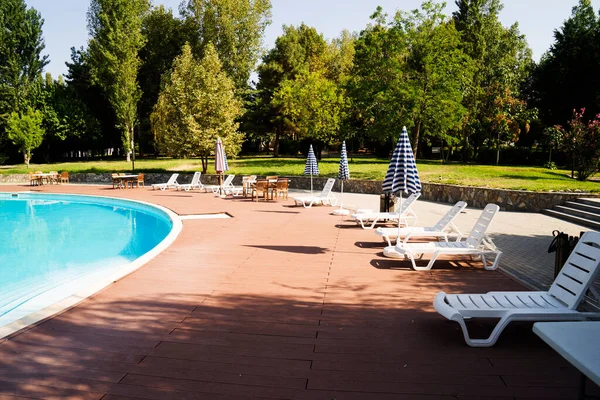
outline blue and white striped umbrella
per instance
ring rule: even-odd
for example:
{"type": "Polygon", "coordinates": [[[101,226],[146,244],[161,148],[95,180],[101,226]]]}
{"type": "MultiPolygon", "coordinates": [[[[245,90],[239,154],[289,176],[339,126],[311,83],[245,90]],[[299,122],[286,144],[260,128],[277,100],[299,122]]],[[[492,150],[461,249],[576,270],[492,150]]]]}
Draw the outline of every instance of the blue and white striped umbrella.
{"type": "Polygon", "coordinates": [[[311,177],[311,195],[312,193],[313,188],[312,181],[312,176],[314,175],[318,175],[319,171],[317,162],[313,149],[312,145],[311,143],[309,150],[307,159],[304,172],[304,175],[310,175],[311,177]]]}
{"type": "Polygon", "coordinates": [[[346,149],[345,140],[342,144],[342,147],[340,157],[340,163],[338,177],[340,181],[341,187],[340,202],[340,206],[339,210],[334,210],[332,213],[335,215],[348,215],[348,210],[343,210],[343,187],[344,181],[350,179],[350,175],[346,149]]]}
{"type": "Polygon", "coordinates": [[[396,194],[400,192],[407,192],[411,194],[416,193],[421,191],[421,184],[411,146],[405,126],[403,129],[393,154],[383,185],[383,190],[385,193],[396,194]]]}
{"type": "Polygon", "coordinates": [[[340,157],[340,164],[339,168],[338,179],[342,180],[342,181],[351,179],[350,178],[349,167],[348,162],[345,141],[342,143],[342,147],[340,157]]]}

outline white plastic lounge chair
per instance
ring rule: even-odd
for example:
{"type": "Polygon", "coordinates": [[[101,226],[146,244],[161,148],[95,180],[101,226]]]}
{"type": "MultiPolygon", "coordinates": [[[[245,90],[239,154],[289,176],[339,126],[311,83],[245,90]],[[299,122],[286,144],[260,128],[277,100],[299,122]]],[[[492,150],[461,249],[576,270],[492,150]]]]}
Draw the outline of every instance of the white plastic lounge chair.
{"type": "Polygon", "coordinates": [[[388,257],[397,258],[409,258],[415,270],[430,270],[439,255],[470,255],[473,259],[481,257],[485,270],[494,270],[497,268],[502,252],[496,247],[492,241],[485,233],[499,209],[498,205],[492,204],[488,204],[482,212],[466,240],[457,242],[436,242],[414,243],[398,243],[394,246],[384,248],[384,255],[388,257]],[[415,262],[415,256],[421,258],[425,254],[431,254],[433,255],[426,267],[417,266],[415,262]],[[493,265],[488,266],[486,259],[489,255],[495,255],[493,265]]]}
{"type": "Polygon", "coordinates": [[[203,187],[206,192],[211,191],[215,194],[218,194],[221,189],[225,189],[232,186],[232,182],[235,176],[236,175],[228,175],[225,179],[222,184],[222,186],[218,185],[204,185],[203,187]]]}
{"type": "Polygon", "coordinates": [[[177,190],[183,190],[188,191],[192,189],[203,189],[204,185],[200,182],[201,176],[201,172],[195,172],[190,183],[188,184],[178,184],[177,186],[177,190]]]}
{"type": "Polygon", "coordinates": [[[392,247],[391,240],[400,237],[404,237],[403,243],[407,243],[411,238],[420,237],[437,237],[442,238],[448,243],[448,236],[451,232],[455,232],[457,235],[456,241],[459,241],[462,237],[462,233],[454,223],[454,219],[466,208],[467,203],[463,201],[458,201],[433,227],[421,227],[387,228],[378,227],[375,231],[376,235],[380,236],[389,244],[387,245],[392,247]]]}
{"type": "Polygon", "coordinates": [[[363,229],[373,229],[378,222],[387,220],[397,222],[400,224],[409,225],[409,219],[411,226],[415,224],[418,217],[411,208],[412,204],[420,197],[421,193],[416,193],[410,195],[406,200],[402,202],[401,209],[397,212],[375,212],[371,210],[366,210],[352,214],[351,214],[350,218],[355,220],[363,229]]]}
{"type": "Polygon", "coordinates": [[[178,174],[179,173],[176,173],[172,174],[167,183],[163,183],[155,184],[152,185],[152,189],[159,189],[164,191],[165,189],[170,188],[177,188],[178,186],[177,182],[178,174]]]}
{"type": "Polygon", "coordinates": [[[327,205],[334,206],[337,200],[331,193],[335,180],[334,178],[329,178],[326,183],[320,195],[316,196],[302,196],[292,197],[296,205],[302,205],[306,208],[309,208],[313,205],[327,205]]]}
{"type": "Polygon", "coordinates": [[[598,313],[590,313],[580,312],[576,310],[600,270],[600,233],[595,231],[588,231],[580,239],[555,280],[548,291],[514,292],[489,292],[485,294],[447,294],[443,292],[438,293],[434,300],[434,307],[445,318],[458,322],[462,329],[465,340],[468,345],[474,347],[489,347],[494,345],[504,328],[512,321],[570,321],[583,320],[591,316],[598,316],[598,313]],[[465,321],[471,318],[494,318],[499,320],[488,339],[472,339],[469,335],[465,321]]]}

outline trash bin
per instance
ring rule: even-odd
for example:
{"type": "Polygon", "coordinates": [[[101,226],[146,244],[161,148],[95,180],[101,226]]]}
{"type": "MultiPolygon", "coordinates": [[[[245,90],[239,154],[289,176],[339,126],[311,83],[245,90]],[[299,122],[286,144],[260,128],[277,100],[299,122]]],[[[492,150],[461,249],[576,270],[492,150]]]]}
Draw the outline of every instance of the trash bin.
{"type": "Polygon", "coordinates": [[[396,201],[396,196],[393,195],[388,193],[385,193],[380,195],[380,212],[393,212],[394,210],[395,205],[396,201]]]}
{"type": "Polygon", "coordinates": [[[557,277],[573,249],[584,232],[580,232],[580,236],[570,236],[566,233],[556,230],[552,232],[554,238],[550,245],[548,249],[548,253],[556,252],[555,256],[554,277],[557,277]]]}

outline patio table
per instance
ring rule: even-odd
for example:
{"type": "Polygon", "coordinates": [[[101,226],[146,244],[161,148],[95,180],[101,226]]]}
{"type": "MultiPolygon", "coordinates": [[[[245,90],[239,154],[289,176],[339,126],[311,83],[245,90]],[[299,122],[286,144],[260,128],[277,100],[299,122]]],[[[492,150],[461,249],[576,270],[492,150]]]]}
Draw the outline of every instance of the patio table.
{"type": "Polygon", "coordinates": [[[579,390],[579,399],[585,399],[585,390],[586,376],[596,384],[600,386],[600,321],[582,321],[578,322],[539,322],[534,324],[533,331],[552,348],[579,370],[582,374],[582,378],[579,390]]]}
{"type": "Polygon", "coordinates": [[[132,184],[132,189],[133,187],[133,182],[136,182],[138,178],[138,174],[132,174],[130,175],[119,175],[113,178],[120,181],[120,182],[118,186],[120,189],[121,187],[126,189],[127,188],[129,183],[131,182],[132,184]]]}
{"type": "Polygon", "coordinates": [[[36,173],[32,174],[32,177],[37,178],[39,178],[39,182],[42,186],[44,183],[44,179],[46,179],[46,183],[48,183],[48,179],[50,178],[54,178],[57,179],[58,177],[58,173],[36,173]]]}

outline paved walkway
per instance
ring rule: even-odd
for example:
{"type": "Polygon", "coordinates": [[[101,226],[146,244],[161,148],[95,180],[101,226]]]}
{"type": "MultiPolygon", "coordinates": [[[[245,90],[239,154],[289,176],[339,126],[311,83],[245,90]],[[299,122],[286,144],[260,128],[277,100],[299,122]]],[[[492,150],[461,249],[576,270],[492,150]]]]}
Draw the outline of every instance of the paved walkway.
{"type": "MultiPolygon", "coordinates": [[[[433,310],[432,300],[437,291],[458,292],[523,289],[521,285],[499,272],[484,271],[478,262],[440,260],[430,272],[413,271],[407,264],[381,257],[382,243],[372,234],[339,217],[332,217],[328,207],[298,208],[288,206],[292,202],[256,203],[241,199],[219,199],[209,194],[142,189],[116,190],[96,186],[68,185],[40,187],[34,190],[128,197],[161,204],[181,215],[229,211],[233,219],[184,220],[182,233],[171,247],[143,267],[79,305],[0,344],[0,398],[155,399],[419,399],[576,399],[578,372],[534,335],[529,324],[512,324],[493,348],[477,349],[465,346],[457,324],[445,320],[433,310]]],[[[495,241],[507,254],[503,265],[525,265],[520,256],[539,262],[533,251],[545,251],[551,230],[563,224],[540,215],[501,213],[495,225],[495,241]]],[[[437,220],[447,206],[423,202],[414,207],[424,224],[437,220]]],[[[488,333],[490,325],[482,320],[470,324],[474,333],[488,333]]],[[[469,210],[458,222],[467,229],[479,211],[469,210]]],[[[26,190],[30,188],[3,186],[3,190],[26,190]]]]}

